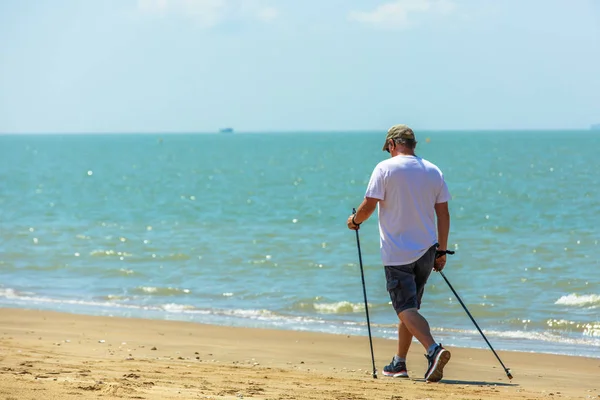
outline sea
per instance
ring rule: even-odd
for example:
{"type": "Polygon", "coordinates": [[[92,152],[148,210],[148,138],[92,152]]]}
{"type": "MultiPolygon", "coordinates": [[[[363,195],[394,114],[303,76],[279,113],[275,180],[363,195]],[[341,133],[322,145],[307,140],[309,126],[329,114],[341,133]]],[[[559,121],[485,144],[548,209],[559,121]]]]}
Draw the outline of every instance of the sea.
{"type": "MultiPolygon", "coordinates": [[[[0,307],[48,310],[79,314],[184,321],[196,323],[366,336],[368,332],[356,234],[346,228],[346,219],[362,200],[373,167],[390,155],[381,150],[386,132],[286,132],[218,134],[0,134],[0,307]]],[[[417,154],[441,167],[452,195],[449,248],[457,253],[448,259],[444,273],[496,351],[540,352],[600,358],[600,135],[596,131],[417,131],[417,154]]],[[[488,348],[482,337],[442,277],[434,271],[429,280],[421,310],[431,324],[435,340],[449,346],[488,348]]],[[[396,339],[397,318],[390,304],[380,257],[377,215],[373,215],[360,229],[359,234],[371,330],[374,337],[396,339]]]]}

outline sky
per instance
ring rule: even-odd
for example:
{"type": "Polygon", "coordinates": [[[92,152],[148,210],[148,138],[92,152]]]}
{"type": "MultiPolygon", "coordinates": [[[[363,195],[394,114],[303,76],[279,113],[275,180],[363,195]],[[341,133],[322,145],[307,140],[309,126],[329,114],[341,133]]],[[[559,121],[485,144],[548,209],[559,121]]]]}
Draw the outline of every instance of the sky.
{"type": "Polygon", "coordinates": [[[0,0],[0,133],[57,132],[214,132],[226,126],[242,131],[379,130],[400,122],[422,130],[535,129],[587,129],[592,123],[600,123],[600,0],[5,0],[0,0]]]}

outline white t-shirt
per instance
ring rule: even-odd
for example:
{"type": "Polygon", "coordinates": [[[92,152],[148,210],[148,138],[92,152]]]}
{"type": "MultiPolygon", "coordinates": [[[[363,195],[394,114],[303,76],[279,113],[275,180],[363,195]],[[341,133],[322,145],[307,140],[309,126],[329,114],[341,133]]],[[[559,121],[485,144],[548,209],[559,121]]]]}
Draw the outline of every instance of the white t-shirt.
{"type": "Polygon", "coordinates": [[[372,174],[365,196],[380,200],[378,210],[381,257],[384,265],[405,265],[416,261],[433,245],[437,242],[437,229],[434,204],[448,202],[451,197],[441,171],[437,166],[417,156],[404,156],[400,155],[383,161],[376,166],[372,174]]]}

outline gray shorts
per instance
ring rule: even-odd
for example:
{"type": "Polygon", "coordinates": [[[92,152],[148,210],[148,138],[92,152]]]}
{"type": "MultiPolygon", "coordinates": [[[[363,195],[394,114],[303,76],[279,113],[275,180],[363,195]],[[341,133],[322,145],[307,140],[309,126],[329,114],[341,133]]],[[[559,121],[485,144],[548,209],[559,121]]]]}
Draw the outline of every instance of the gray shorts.
{"type": "Polygon", "coordinates": [[[413,308],[420,308],[425,286],[434,266],[436,250],[435,244],[420,258],[416,261],[410,264],[397,266],[385,266],[385,271],[387,287],[393,306],[397,314],[405,310],[413,308]]]}

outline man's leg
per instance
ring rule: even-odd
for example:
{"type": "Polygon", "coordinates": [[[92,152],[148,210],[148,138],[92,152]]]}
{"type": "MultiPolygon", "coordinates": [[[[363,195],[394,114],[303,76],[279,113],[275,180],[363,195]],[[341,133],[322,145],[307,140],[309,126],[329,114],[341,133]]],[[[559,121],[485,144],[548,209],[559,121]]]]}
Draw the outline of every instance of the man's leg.
{"type": "Polygon", "coordinates": [[[387,376],[400,377],[408,378],[408,373],[406,367],[406,357],[411,344],[413,336],[404,324],[400,321],[398,325],[398,346],[397,353],[390,364],[384,367],[383,374],[387,376]]]}
{"type": "Polygon", "coordinates": [[[399,322],[398,327],[398,349],[396,354],[389,365],[386,365],[383,369],[383,374],[386,376],[408,378],[408,374],[406,366],[406,357],[411,344],[413,335],[408,330],[405,325],[399,322]]]}
{"type": "Polygon", "coordinates": [[[443,378],[443,369],[450,359],[450,352],[445,349],[440,345],[436,344],[431,334],[430,328],[426,319],[420,314],[416,308],[412,308],[400,312],[399,316],[402,321],[402,325],[417,338],[427,351],[428,368],[425,374],[425,380],[431,382],[437,382],[443,378]]]}
{"type": "Polygon", "coordinates": [[[414,335],[427,351],[435,342],[431,334],[430,327],[426,319],[420,314],[416,308],[410,308],[399,313],[398,316],[401,321],[399,328],[399,342],[398,344],[399,356],[405,358],[406,354],[410,345],[410,341],[414,335]],[[406,349],[404,355],[400,354],[400,351],[404,351],[406,349]],[[406,342],[408,339],[408,345],[406,342]]]}
{"type": "MultiPolygon", "coordinates": [[[[431,382],[437,382],[443,378],[443,370],[445,366],[451,358],[450,352],[434,342],[427,320],[419,314],[418,309],[409,309],[401,313],[402,320],[407,322],[407,326],[427,350],[428,367],[425,373],[425,380],[431,382]]],[[[435,251],[436,247],[433,246],[417,261],[415,269],[415,281],[417,288],[418,304],[420,307],[425,285],[432,270],[435,258],[435,251]]]]}
{"type": "Polygon", "coordinates": [[[406,359],[408,351],[412,342],[413,336],[408,329],[405,324],[400,321],[398,325],[398,346],[397,355],[402,359],[406,359]]]}
{"type": "MultiPolygon", "coordinates": [[[[442,379],[444,366],[450,359],[450,352],[434,341],[428,322],[418,311],[420,306],[426,282],[433,268],[436,247],[432,246],[416,263],[407,265],[385,267],[387,287],[394,307],[401,322],[398,329],[398,358],[405,359],[413,336],[423,345],[427,352],[428,368],[425,374],[425,381],[436,382],[442,379]]],[[[386,368],[390,370],[395,366],[394,361],[383,369],[386,375],[386,368]]]]}

